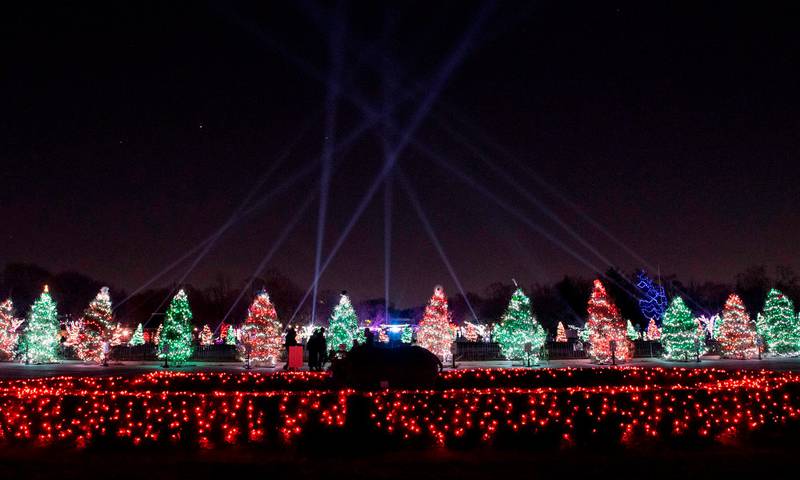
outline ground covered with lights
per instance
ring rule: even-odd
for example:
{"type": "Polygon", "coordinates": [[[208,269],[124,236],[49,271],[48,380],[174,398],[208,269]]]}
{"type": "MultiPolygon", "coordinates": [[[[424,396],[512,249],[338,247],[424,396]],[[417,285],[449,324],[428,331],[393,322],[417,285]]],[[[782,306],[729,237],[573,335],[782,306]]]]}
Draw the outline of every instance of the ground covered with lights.
{"type": "Polygon", "coordinates": [[[593,369],[479,369],[444,372],[434,389],[359,391],[335,386],[327,373],[300,372],[278,373],[199,373],[159,372],[130,376],[85,377],[67,376],[0,381],[0,442],[6,448],[51,447],[133,449],[167,448],[221,450],[233,447],[283,449],[288,451],[353,450],[393,451],[407,449],[552,448],[565,449],[597,446],[688,445],[699,447],[762,444],[796,435],[800,418],[800,374],[789,371],[621,367],[593,369]]]}

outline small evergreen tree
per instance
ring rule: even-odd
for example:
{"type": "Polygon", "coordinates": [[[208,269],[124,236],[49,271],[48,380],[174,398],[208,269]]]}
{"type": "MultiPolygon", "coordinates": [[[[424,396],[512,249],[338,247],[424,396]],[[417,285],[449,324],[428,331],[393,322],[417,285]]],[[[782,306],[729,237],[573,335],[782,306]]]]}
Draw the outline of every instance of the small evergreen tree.
{"type": "Polygon", "coordinates": [[[233,326],[229,324],[227,331],[227,333],[225,337],[225,343],[228,345],[236,345],[237,343],[237,339],[235,330],[233,326]]]}
{"type": "Polygon", "coordinates": [[[139,323],[133,334],[129,343],[130,346],[136,346],[145,344],[143,332],[143,327],[141,323],[139,323]]]}
{"type": "Polygon", "coordinates": [[[629,340],[633,341],[638,339],[639,337],[639,332],[635,329],[630,320],[627,320],[626,333],[627,336],[629,340]]]}
{"type": "Polygon", "coordinates": [[[560,321],[559,320],[557,327],[555,341],[560,343],[567,342],[566,330],[562,322],[560,321]]]}

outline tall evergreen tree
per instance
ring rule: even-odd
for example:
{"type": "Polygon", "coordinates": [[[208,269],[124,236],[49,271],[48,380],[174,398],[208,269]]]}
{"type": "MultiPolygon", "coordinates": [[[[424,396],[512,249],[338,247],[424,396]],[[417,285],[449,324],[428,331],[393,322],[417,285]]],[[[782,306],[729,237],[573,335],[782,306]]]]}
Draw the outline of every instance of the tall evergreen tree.
{"type": "Polygon", "coordinates": [[[586,327],[591,348],[590,355],[596,363],[612,363],[612,345],[613,347],[613,359],[620,361],[625,361],[632,358],[633,352],[632,344],[626,337],[627,330],[626,323],[622,318],[616,306],[610,299],[605,288],[600,280],[595,280],[592,293],[588,303],[587,310],[588,315],[586,327]]]}
{"type": "Polygon", "coordinates": [[[443,289],[441,286],[437,286],[427,305],[417,330],[417,344],[422,347],[427,349],[436,355],[444,359],[448,358],[451,354],[451,348],[455,337],[456,327],[451,321],[451,316],[449,312],[447,298],[443,289]]]}
{"type": "Polygon", "coordinates": [[[762,335],[770,353],[779,356],[794,356],[800,354],[800,326],[795,315],[793,302],[781,292],[772,288],[768,293],[764,307],[763,320],[762,335]]]}
{"type": "Polygon", "coordinates": [[[718,338],[720,345],[722,357],[727,358],[747,359],[754,358],[758,355],[755,326],[747,313],[740,297],[732,293],[728,298],[723,309],[718,338]]]}
{"type": "Polygon", "coordinates": [[[74,346],[78,357],[85,362],[102,363],[105,358],[104,343],[110,344],[115,326],[112,320],[112,310],[108,287],[103,287],[84,312],[80,321],[77,341],[74,346]]]}
{"type": "Polygon", "coordinates": [[[281,352],[283,327],[277,318],[277,312],[266,291],[262,290],[254,299],[248,310],[248,316],[240,329],[240,349],[242,353],[242,358],[245,363],[252,362],[263,364],[269,362],[272,366],[278,361],[281,352]]]}
{"type": "Polygon", "coordinates": [[[355,311],[349,297],[346,293],[342,291],[338,305],[334,308],[329,319],[329,327],[326,332],[327,343],[331,349],[338,350],[342,344],[347,351],[353,346],[353,340],[358,338],[359,322],[355,311]]]}
{"type": "Polygon", "coordinates": [[[23,321],[21,318],[16,317],[16,315],[12,300],[9,298],[0,305],[0,359],[9,359],[13,358],[18,344],[19,336],[19,328],[23,321]]]}
{"type": "Polygon", "coordinates": [[[507,308],[495,330],[495,338],[499,345],[503,354],[507,359],[514,360],[521,359],[527,361],[538,362],[540,351],[546,339],[546,332],[532,314],[530,299],[524,293],[520,287],[513,294],[507,308]]]}
{"type": "Polygon", "coordinates": [[[49,289],[46,284],[40,297],[34,303],[28,316],[27,325],[24,332],[21,350],[23,359],[30,363],[47,363],[56,361],[59,342],[59,324],[56,304],[49,293],[49,289]]]}
{"type": "Polygon", "coordinates": [[[661,335],[661,342],[664,349],[664,355],[667,359],[687,361],[695,356],[698,351],[699,347],[697,335],[697,329],[698,325],[689,309],[685,304],[681,297],[678,296],[673,299],[665,313],[663,319],[661,335]]]}
{"type": "Polygon", "coordinates": [[[187,295],[182,288],[173,298],[166,313],[159,339],[160,351],[159,358],[163,358],[167,362],[182,363],[189,359],[193,353],[192,336],[192,314],[187,295]]]}

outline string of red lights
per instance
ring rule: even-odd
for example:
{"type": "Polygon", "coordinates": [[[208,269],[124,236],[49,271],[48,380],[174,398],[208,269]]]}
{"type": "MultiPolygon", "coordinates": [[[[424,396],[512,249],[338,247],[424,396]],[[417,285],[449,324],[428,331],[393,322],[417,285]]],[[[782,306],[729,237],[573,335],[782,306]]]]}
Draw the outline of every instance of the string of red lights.
{"type": "Polygon", "coordinates": [[[442,373],[440,389],[360,391],[331,388],[328,374],[311,372],[275,374],[253,373],[249,374],[160,372],[134,377],[60,377],[0,381],[0,443],[44,446],[58,444],[82,447],[95,443],[113,442],[131,445],[194,445],[207,448],[229,444],[275,444],[301,442],[322,431],[334,434],[353,434],[353,424],[369,425],[356,433],[432,445],[472,445],[504,439],[544,438],[568,444],[610,438],[626,444],[643,439],[694,438],[720,441],[767,427],[784,427],[800,415],[800,375],[791,372],[621,367],[599,369],[467,370],[442,373]]]}

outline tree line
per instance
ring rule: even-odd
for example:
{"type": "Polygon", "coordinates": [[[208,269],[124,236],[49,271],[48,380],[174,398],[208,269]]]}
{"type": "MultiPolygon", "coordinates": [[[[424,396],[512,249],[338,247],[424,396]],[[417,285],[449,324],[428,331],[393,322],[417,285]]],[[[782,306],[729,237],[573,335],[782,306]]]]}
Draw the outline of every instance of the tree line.
{"type": "MultiPolygon", "coordinates": [[[[178,290],[178,285],[143,290],[132,295],[125,291],[82,273],[71,271],[55,273],[35,264],[7,263],[0,274],[0,299],[12,298],[20,315],[24,314],[40,293],[43,285],[48,284],[64,320],[78,318],[102,286],[108,285],[114,302],[116,320],[133,328],[139,323],[154,327],[161,323],[170,299],[178,290]]],[[[304,293],[304,288],[277,270],[269,270],[262,276],[237,284],[221,274],[208,286],[182,285],[189,297],[196,325],[208,324],[214,328],[227,316],[226,323],[239,323],[244,319],[250,302],[262,288],[268,291],[281,321],[285,323],[293,314],[304,293]]],[[[684,283],[674,275],[664,275],[655,279],[664,289],[668,297],[682,296],[695,315],[711,315],[720,312],[730,291],[737,292],[750,313],[761,312],[769,288],[776,288],[795,301],[800,300],[800,278],[790,266],[781,265],[770,271],[764,266],[753,266],[733,276],[730,283],[706,281],[684,283]]],[[[523,286],[530,296],[533,309],[539,322],[550,332],[555,332],[559,320],[568,325],[581,326],[585,323],[587,301],[592,287],[592,278],[566,275],[553,283],[523,286]]],[[[449,291],[449,305],[455,322],[470,321],[482,323],[493,323],[500,319],[516,287],[512,282],[494,282],[477,292],[468,292],[465,296],[449,291]],[[478,318],[472,319],[472,310],[478,318]]],[[[612,268],[596,276],[602,279],[624,318],[629,319],[639,329],[646,329],[647,322],[639,308],[640,295],[636,288],[634,273],[612,268]]],[[[353,299],[358,318],[376,323],[386,322],[384,298],[369,299],[353,299]]],[[[327,318],[338,302],[340,291],[324,290],[319,294],[318,318],[327,318]]],[[[389,316],[419,322],[423,314],[424,302],[417,306],[401,309],[389,304],[389,316]]],[[[307,301],[297,312],[294,323],[305,324],[311,318],[310,306],[307,301]]]]}

